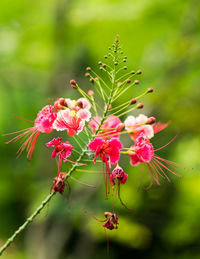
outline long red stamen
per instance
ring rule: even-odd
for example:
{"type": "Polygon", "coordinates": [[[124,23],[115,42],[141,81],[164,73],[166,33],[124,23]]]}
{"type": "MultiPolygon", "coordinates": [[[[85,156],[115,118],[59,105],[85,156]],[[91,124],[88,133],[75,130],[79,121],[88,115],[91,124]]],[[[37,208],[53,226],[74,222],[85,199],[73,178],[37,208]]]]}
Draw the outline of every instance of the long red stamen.
{"type": "Polygon", "coordinates": [[[182,177],[171,170],[158,160],[160,158],[156,159],[155,157],[154,161],[156,161],[158,163],[167,170],[173,174],[179,177],[182,177]]]}
{"type": "Polygon", "coordinates": [[[165,145],[153,151],[157,151],[162,149],[167,146],[172,142],[174,141],[177,136],[178,136],[180,132],[178,132],[174,138],[169,142],[165,145]]]}

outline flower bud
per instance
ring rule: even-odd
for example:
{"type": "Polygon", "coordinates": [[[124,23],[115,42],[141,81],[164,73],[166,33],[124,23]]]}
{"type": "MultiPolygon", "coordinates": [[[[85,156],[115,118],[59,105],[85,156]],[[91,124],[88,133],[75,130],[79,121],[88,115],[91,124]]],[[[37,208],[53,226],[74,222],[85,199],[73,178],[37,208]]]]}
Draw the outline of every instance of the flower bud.
{"type": "Polygon", "coordinates": [[[121,81],[116,84],[119,86],[121,86],[123,83],[121,81]]]}
{"type": "Polygon", "coordinates": [[[93,90],[89,90],[88,93],[89,96],[95,95],[94,94],[93,90]]]}
{"type": "Polygon", "coordinates": [[[56,111],[58,111],[62,109],[65,109],[67,107],[67,103],[65,99],[64,98],[60,98],[54,102],[54,107],[56,111]]]}
{"type": "Polygon", "coordinates": [[[100,61],[97,63],[100,65],[102,65],[102,62],[100,61]]]}
{"type": "Polygon", "coordinates": [[[142,109],[144,106],[144,104],[143,103],[139,103],[137,106],[138,109],[142,109]]]}
{"type": "Polygon", "coordinates": [[[55,185],[51,188],[56,192],[60,192],[58,193],[63,194],[65,186],[65,180],[64,182],[66,175],[66,173],[61,173],[56,177],[55,177],[53,182],[54,184],[55,185]]]}
{"type": "Polygon", "coordinates": [[[124,66],[123,69],[126,70],[127,70],[127,66],[124,66]]]}
{"type": "Polygon", "coordinates": [[[92,83],[94,83],[94,78],[90,78],[89,82],[90,81],[92,83]]]}
{"type": "Polygon", "coordinates": [[[117,60],[115,63],[114,61],[114,65],[117,66],[118,64],[117,60]]]}
{"type": "Polygon", "coordinates": [[[141,72],[140,68],[137,72],[137,74],[142,74],[142,70],[141,72]]]}
{"type": "Polygon", "coordinates": [[[139,80],[135,80],[134,82],[135,84],[139,84],[139,80]]]}
{"type": "Polygon", "coordinates": [[[75,85],[76,83],[76,81],[74,80],[70,80],[70,84],[71,84],[75,85]]]}
{"type": "Polygon", "coordinates": [[[131,83],[131,79],[127,78],[129,79],[126,79],[126,83],[131,83]]]}
{"type": "Polygon", "coordinates": [[[153,88],[148,88],[148,93],[149,93],[153,92],[153,88]]]}
{"type": "Polygon", "coordinates": [[[90,74],[88,72],[84,74],[86,75],[84,76],[89,77],[90,74]]]}
{"type": "Polygon", "coordinates": [[[83,103],[80,99],[78,102],[77,100],[77,106],[79,106],[82,110],[83,106],[83,103]]]}
{"type": "Polygon", "coordinates": [[[117,133],[118,132],[122,132],[125,128],[125,124],[123,123],[119,123],[116,128],[117,133]]]}
{"type": "Polygon", "coordinates": [[[132,98],[130,101],[131,105],[136,103],[137,102],[136,98],[132,98]]]}
{"type": "Polygon", "coordinates": [[[86,71],[90,71],[91,69],[91,67],[87,67],[86,70],[86,71]]]}
{"type": "Polygon", "coordinates": [[[102,64],[102,67],[105,68],[106,68],[106,64],[102,64]]]}
{"type": "Polygon", "coordinates": [[[155,123],[156,120],[155,117],[150,117],[149,119],[148,117],[147,124],[151,124],[155,123]]]}
{"type": "Polygon", "coordinates": [[[132,69],[131,74],[135,74],[135,70],[133,70],[132,69]]]}

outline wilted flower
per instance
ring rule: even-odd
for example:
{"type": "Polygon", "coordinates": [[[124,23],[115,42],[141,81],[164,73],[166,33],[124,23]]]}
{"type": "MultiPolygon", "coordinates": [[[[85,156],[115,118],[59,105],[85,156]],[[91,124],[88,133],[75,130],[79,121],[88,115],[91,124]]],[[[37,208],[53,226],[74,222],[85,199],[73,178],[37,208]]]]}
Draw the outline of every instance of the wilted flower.
{"type": "Polygon", "coordinates": [[[108,230],[118,229],[118,215],[115,213],[108,212],[104,212],[104,216],[106,217],[106,224],[105,222],[102,226],[105,228],[110,229],[108,230]]]}
{"type": "Polygon", "coordinates": [[[117,165],[114,169],[110,175],[110,180],[113,185],[115,185],[115,182],[117,179],[118,183],[123,184],[125,184],[128,176],[121,167],[117,165]]]}

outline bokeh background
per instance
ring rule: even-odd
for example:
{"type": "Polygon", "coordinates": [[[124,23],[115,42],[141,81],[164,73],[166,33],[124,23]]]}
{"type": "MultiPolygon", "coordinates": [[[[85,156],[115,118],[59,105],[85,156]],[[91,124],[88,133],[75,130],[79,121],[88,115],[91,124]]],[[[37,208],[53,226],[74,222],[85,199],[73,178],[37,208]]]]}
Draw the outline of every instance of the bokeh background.
{"type": "MultiPolygon", "coordinates": [[[[156,91],[142,100],[145,104],[144,113],[155,117],[162,122],[172,121],[167,129],[157,134],[152,143],[158,148],[168,142],[180,131],[179,135],[175,141],[159,153],[161,156],[193,168],[179,169],[182,178],[171,176],[172,182],[163,181],[160,187],[155,185],[146,192],[144,188],[148,182],[148,173],[138,192],[140,169],[133,169],[125,159],[120,163],[129,175],[127,184],[122,187],[122,198],[131,211],[126,210],[118,201],[115,205],[120,218],[119,231],[108,231],[110,252],[106,255],[107,243],[105,234],[100,224],[84,212],[84,209],[100,218],[105,210],[110,210],[111,201],[105,200],[105,192],[102,178],[96,175],[75,175],[79,179],[97,184],[99,188],[93,189],[71,182],[71,194],[69,200],[57,194],[50,204],[37,218],[16,240],[4,254],[5,259],[109,258],[173,258],[180,259],[200,258],[200,138],[199,134],[200,122],[199,116],[200,108],[200,0],[194,0],[81,0],[50,0],[46,1],[10,0],[1,0],[0,15],[0,134],[3,134],[30,127],[31,123],[15,118],[14,114],[33,121],[38,111],[56,97],[76,98],[80,96],[70,89],[69,80],[75,78],[83,88],[88,89],[90,85],[84,76],[85,68],[89,65],[98,70],[97,62],[103,58],[118,33],[124,52],[128,57],[127,63],[128,69],[142,69],[141,84],[126,97],[135,96],[151,86],[156,91]]],[[[50,151],[44,145],[53,136],[40,136],[31,164],[27,161],[25,153],[16,161],[16,152],[20,143],[7,145],[3,143],[10,138],[1,136],[0,147],[0,245],[4,242],[13,232],[35,209],[50,191],[52,180],[56,173],[56,164],[50,157],[50,151]]]]}

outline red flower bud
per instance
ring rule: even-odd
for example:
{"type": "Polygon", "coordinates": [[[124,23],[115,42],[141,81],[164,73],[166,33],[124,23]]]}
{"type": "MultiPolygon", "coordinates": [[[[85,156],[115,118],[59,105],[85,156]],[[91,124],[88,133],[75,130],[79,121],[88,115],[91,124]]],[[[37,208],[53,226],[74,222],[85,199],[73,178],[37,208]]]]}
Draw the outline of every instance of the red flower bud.
{"type": "Polygon", "coordinates": [[[138,109],[142,109],[144,106],[144,104],[143,103],[139,103],[137,106],[138,109]]]}
{"type": "Polygon", "coordinates": [[[148,93],[149,93],[153,92],[153,88],[148,88],[148,93]]]}
{"type": "Polygon", "coordinates": [[[125,128],[125,124],[123,123],[119,123],[116,128],[116,131],[119,132],[123,131],[125,128]]]}
{"type": "Polygon", "coordinates": [[[94,94],[93,90],[89,90],[88,93],[89,96],[95,95],[94,94]]]}
{"type": "Polygon", "coordinates": [[[90,74],[88,72],[84,74],[86,75],[84,76],[89,77],[90,74]]]}
{"type": "Polygon", "coordinates": [[[151,124],[155,123],[156,120],[155,117],[150,117],[149,119],[148,117],[147,124],[151,124]]]}
{"type": "Polygon", "coordinates": [[[131,83],[131,79],[128,78],[126,81],[126,83],[131,83]]]}
{"type": "Polygon", "coordinates": [[[90,71],[91,69],[91,67],[87,67],[86,70],[86,71],[90,71]]]}
{"type": "Polygon", "coordinates": [[[138,101],[134,98],[132,98],[130,101],[131,104],[134,104],[138,101]]]}
{"type": "Polygon", "coordinates": [[[142,74],[142,70],[141,72],[140,68],[137,72],[137,74],[142,74]]]}
{"type": "Polygon", "coordinates": [[[89,82],[90,81],[92,83],[94,83],[94,78],[90,78],[89,82]]]}
{"type": "Polygon", "coordinates": [[[139,80],[135,80],[134,82],[135,84],[139,84],[139,80]]]}

